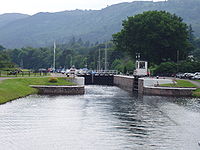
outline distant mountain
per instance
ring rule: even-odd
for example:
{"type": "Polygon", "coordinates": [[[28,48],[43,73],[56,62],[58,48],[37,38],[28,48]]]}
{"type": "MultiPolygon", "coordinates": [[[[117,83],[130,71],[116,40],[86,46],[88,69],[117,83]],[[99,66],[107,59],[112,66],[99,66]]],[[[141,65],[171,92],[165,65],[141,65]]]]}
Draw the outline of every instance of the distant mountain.
{"type": "Polygon", "coordinates": [[[60,43],[65,43],[73,37],[77,38],[81,38],[85,41],[88,40],[91,42],[102,41],[111,39],[113,33],[120,31],[121,27],[122,20],[126,19],[128,16],[132,16],[139,13],[150,10],[165,10],[170,12],[175,13],[183,18],[185,23],[191,24],[196,35],[200,36],[200,16],[199,18],[200,10],[200,0],[168,0],[167,2],[163,2],[137,1],[129,3],[122,3],[110,6],[101,10],[82,10],[66,11],[54,13],[39,13],[32,16],[22,15],[22,17],[15,20],[9,21],[8,16],[7,21],[5,15],[2,20],[2,15],[0,15],[0,44],[6,47],[11,48],[15,48],[27,46],[31,46],[35,47],[46,46],[52,44],[54,40],[60,43]]]}
{"type": "Polygon", "coordinates": [[[8,13],[0,15],[0,27],[2,27],[8,24],[9,23],[13,22],[19,19],[23,19],[29,17],[29,15],[16,13],[8,13]]]}

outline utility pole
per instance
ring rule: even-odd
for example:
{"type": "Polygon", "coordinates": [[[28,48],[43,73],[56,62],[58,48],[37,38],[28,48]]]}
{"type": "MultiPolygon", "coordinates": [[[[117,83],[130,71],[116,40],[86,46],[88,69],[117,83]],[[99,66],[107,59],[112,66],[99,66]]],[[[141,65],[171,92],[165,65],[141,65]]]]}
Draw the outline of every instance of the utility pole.
{"type": "Polygon", "coordinates": [[[23,67],[23,59],[21,59],[20,66],[22,69],[23,67]]]}
{"type": "Polygon", "coordinates": [[[179,50],[177,50],[177,74],[179,70],[178,66],[179,58],[179,50]]]}
{"type": "Polygon", "coordinates": [[[53,71],[54,73],[56,69],[55,65],[56,66],[55,60],[56,58],[55,53],[56,47],[55,40],[54,43],[54,50],[53,63],[53,71]]]}
{"type": "Polygon", "coordinates": [[[105,45],[105,68],[104,68],[106,72],[107,68],[107,42],[105,45]]]}
{"type": "Polygon", "coordinates": [[[101,61],[100,58],[101,60],[100,54],[101,56],[100,51],[100,47],[99,50],[99,55],[98,68],[99,72],[101,68],[101,61]]]}

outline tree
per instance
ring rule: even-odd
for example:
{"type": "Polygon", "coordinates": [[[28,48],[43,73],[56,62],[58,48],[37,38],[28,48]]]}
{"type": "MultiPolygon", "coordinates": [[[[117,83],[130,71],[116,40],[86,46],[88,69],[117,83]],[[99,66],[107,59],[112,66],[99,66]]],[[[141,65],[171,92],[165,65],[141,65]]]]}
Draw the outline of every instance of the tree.
{"type": "Polygon", "coordinates": [[[135,58],[136,53],[140,53],[142,59],[152,62],[156,64],[159,64],[164,61],[177,61],[177,54],[180,61],[186,58],[188,54],[191,49],[191,45],[188,39],[189,38],[188,27],[185,23],[182,22],[182,18],[179,17],[174,14],[173,15],[167,12],[163,11],[148,11],[141,14],[139,14],[133,17],[128,17],[128,19],[123,21],[123,29],[119,32],[113,35],[113,41],[117,48],[118,49],[129,52],[130,55],[135,58]]]}
{"type": "Polygon", "coordinates": [[[5,49],[1,44],[0,46],[0,51],[5,49]]]}
{"type": "Polygon", "coordinates": [[[6,51],[0,51],[0,68],[9,68],[14,67],[14,65],[11,61],[9,55],[6,51]]]}

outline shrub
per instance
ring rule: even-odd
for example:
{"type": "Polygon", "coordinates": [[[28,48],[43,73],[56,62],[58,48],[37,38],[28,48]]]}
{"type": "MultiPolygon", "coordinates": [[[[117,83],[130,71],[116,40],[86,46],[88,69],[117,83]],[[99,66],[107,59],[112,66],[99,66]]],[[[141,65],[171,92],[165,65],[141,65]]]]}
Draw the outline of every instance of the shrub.
{"type": "Polygon", "coordinates": [[[50,77],[48,81],[52,83],[57,83],[58,82],[58,78],[54,77],[50,77]]]}

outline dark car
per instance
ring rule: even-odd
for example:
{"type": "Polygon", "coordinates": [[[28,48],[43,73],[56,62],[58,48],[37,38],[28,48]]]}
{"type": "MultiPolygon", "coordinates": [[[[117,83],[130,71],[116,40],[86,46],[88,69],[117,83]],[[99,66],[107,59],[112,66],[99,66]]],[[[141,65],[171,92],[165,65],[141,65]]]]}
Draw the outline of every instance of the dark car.
{"type": "Polygon", "coordinates": [[[9,75],[16,75],[17,73],[17,71],[12,71],[7,74],[9,75]]]}

